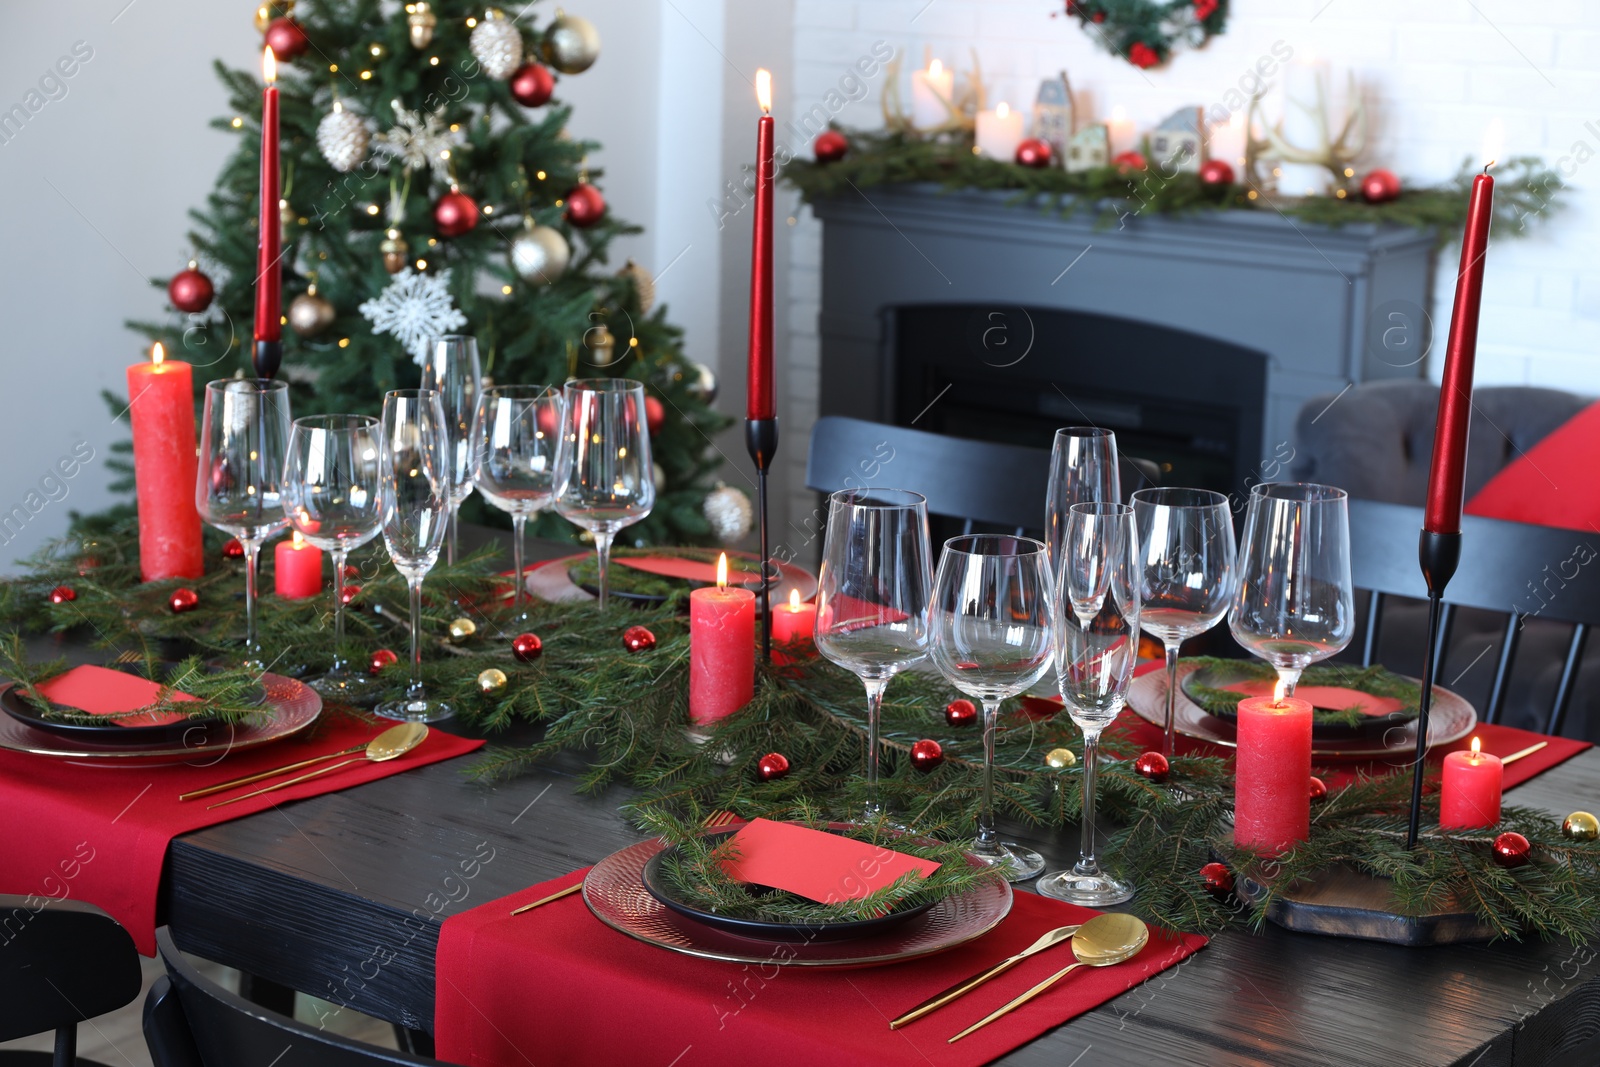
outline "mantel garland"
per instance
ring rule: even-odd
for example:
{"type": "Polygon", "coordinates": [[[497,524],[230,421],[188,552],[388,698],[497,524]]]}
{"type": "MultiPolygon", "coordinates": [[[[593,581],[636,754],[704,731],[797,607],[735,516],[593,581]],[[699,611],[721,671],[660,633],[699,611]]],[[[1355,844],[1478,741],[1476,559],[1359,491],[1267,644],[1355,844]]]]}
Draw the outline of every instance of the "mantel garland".
{"type": "MultiPolygon", "coordinates": [[[[638,791],[622,810],[640,826],[662,828],[713,810],[749,817],[846,818],[865,804],[861,765],[864,734],[859,680],[819,658],[763,668],[753,703],[696,739],[687,732],[688,631],[681,592],[656,608],[531,602],[544,654],[524,662],[494,632],[506,590],[481,553],[430,573],[424,623],[446,653],[424,657],[429,688],[458,707],[461,719],[492,734],[520,725],[542,726],[492,747],[468,772],[484,780],[508,777],[555,758],[582,763],[577,788],[590,794],[621,783],[638,791]],[[476,604],[477,633],[461,642],[445,639],[460,602],[476,604]],[[650,628],[658,640],[648,651],[629,652],[621,633],[635,624],[650,628]],[[787,757],[789,773],[764,781],[757,765],[771,751],[787,757]],[[505,672],[510,683],[486,695],[476,677],[488,665],[505,672]]],[[[1558,821],[1537,810],[1508,806],[1496,830],[1427,833],[1414,851],[1403,847],[1409,778],[1396,776],[1359,781],[1314,802],[1311,840],[1274,863],[1276,887],[1340,862],[1392,879],[1400,903],[1417,908],[1453,899],[1474,911],[1502,937],[1529,933],[1588,941],[1600,928],[1600,842],[1567,839],[1558,821]],[[1531,842],[1534,861],[1510,870],[1497,865],[1490,844],[1498,830],[1516,830],[1531,842]]],[[[125,522],[80,524],[72,538],[30,559],[23,575],[0,582],[0,628],[28,635],[69,632],[109,652],[168,659],[235,654],[241,614],[239,563],[225,559],[220,535],[208,540],[209,574],[187,584],[199,594],[194,609],[177,616],[165,606],[178,581],[139,583],[135,527],[125,522]],[[76,597],[54,602],[49,592],[66,583],[76,597]]],[[[1209,931],[1234,923],[1260,926],[1272,894],[1251,904],[1210,890],[1200,868],[1220,857],[1239,878],[1261,871],[1257,857],[1231,846],[1232,771],[1227,759],[1175,757],[1166,783],[1154,783],[1134,771],[1138,750],[1114,734],[1107,739],[1099,796],[1105,814],[1119,825],[1102,860],[1140,888],[1133,904],[1147,919],[1182,930],[1209,931]]],[[[949,726],[943,712],[954,691],[935,676],[912,672],[895,679],[883,704],[884,767],[879,797],[920,834],[959,843],[973,833],[981,788],[982,735],[975,725],[949,726]],[[946,759],[930,772],[916,770],[907,754],[914,741],[932,736],[942,744],[946,759]]],[[[1043,715],[1012,701],[1005,707],[997,750],[996,806],[1002,817],[1062,830],[1079,818],[1081,765],[1056,770],[1044,754],[1063,745],[1081,754],[1082,736],[1065,714],[1043,715]]],[[[261,601],[260,633],[278,672],[320,671],[331,661],[327,597],[291,602],[268,596],[261,601]]],[[[376,547],[355,554],[362,589],[347,620],[348,650],[365,661],[378,646],[403,642],[403,585],[376,547]]],[[[390,669],[378,675],[398,692],[405,672],[390,669]]],[[[1426,801],[1425,825],[1437,825],[1437,797],[1426,801]]]]}

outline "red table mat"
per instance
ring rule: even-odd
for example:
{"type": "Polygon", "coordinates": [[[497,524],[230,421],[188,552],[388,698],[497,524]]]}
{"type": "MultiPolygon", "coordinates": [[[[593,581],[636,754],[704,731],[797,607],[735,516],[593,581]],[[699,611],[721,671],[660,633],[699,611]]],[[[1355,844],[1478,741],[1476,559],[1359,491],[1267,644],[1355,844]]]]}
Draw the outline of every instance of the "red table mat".
{"type": "MultiPolygon", "coordinates": [[[[0,808],[6,823],[5,859],[0,864],[0,892],[45,899],[75,899],[98,905],[130,931],[141,953],[153,957],[158,893],[168,843],[176,836],[292,801],[339,790],[474,751],[484,743],[434,730],[418,749],[387,763],[362,762],[289,788],[212,810],[206,805],[269,784],[273,780],[185,803],[177,800],[178,794],[365,742],[394,723],[332,711],[303,735],[189,764],[158,767],[83,766],[12,751],[0,751],[0,808]]],[[[284,821],[283,833],[296,833],[290,821],[284,821]]]]}
{"type": "Polygon", "coordinates": [[[523,1067],[530,1063],[588,1064],[801,1065],[974,1065],[989,1062],[1077,1015],[1103,1004],[1203,947],[1207,938],[1152,929],[1152,941],[1140,955],[1120,966],[1076,970],[1050,992],[952,1046],[946,1039],[1071,962],[1070,950],[1060,947],[1033,957],[950,1006],[895,1032],[887,1021],[946,987],[1026,947],[1049,928],[1085,921],[1093,911],[1019,891],[1012,912],[995,931],[940,955],[883,967],[834,971],[812,971],[696,959],[639,942],[600,923],[577,894],[512,918],[510,910],[579,881],[587,871],[577,871],[452,917],[443,924],[438,947],[435,1034],[438,1057],[469,1067],[523,1067]]]}

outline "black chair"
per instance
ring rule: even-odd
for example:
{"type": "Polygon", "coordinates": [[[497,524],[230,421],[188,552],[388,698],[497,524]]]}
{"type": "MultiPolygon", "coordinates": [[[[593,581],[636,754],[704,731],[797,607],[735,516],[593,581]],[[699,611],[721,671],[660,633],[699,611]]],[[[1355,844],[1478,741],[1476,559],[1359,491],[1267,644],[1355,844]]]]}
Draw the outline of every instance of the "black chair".
{"type": "Polygon", "coordinates": [[[0,1042],[55,1030],[54,1053],[0,1052],[2,1067],[104,1067],[76,1056],[77,1024],[130,1004],[138,995],[143,981],[133,939],[115,920],[91,905],[68,900],[57,901],[34,897],[0,895],[0,1042]]]}
{"type": "MultiPolygon", "coordinates": [[[[1527,624],[1538,619],[1571,627],[1550,707],[1541,729],[1549,734],[1562,732],[1590,628],[1600,623],[1600,568],[1592,543],[1600,539],[1575,531],[1467,516],[1464,520],[1460,567],[1446,589],[1436,658],[1448,648],[1458,608],[1479,609],[1505,616],[1493,678],[1481,709],[1483,722],[1498,722],[1505,707],[1514,660],[1527,624]]],[[[1356,588],[1372,591],[1365,612],[1361,659],[1364,666],[1376,662],[1386,603],[1391,595],[1421,599],[1427,597],[1415,550],[1423,515],[1422,508],[1352,498],[1349,503],[1353,581],[1356,588]]],[[[1435,658],[1435,676],[1444,684],[1441,659],[1435,658]]]]}
{"type": "Polygon", "coordinates": [[[439,1065],[440,1061],[363,1044],[316,1029],[253,1004],[202,977],[179,953],[167,928],[157,931],[157,946],[168,973],[157,980],[144,1003],[144,1029],[155,1067],[332,1067],[369,1067],[375,1065],[439,1065]]]}

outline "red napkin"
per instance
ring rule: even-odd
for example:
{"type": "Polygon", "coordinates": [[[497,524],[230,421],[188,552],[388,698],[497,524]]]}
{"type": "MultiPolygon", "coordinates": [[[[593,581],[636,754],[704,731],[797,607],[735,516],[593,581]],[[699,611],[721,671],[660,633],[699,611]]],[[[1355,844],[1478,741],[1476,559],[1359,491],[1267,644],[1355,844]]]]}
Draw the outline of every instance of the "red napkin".
{"type": "MultiPolygon", "coordinates": [[[[4,863],[0,863],[0,892],[43,898],[83,900],[103,908],[130,931],[141,953],[153,957],[158,893],[168,843],[176,836],[300,799],[339,790],[476,750],[484,743],[433,730],[421,746],[397,760],[380,763],[364,761],[296,786],[209,811],[207,804],[266,785],[271,781],[187,803],[176,800],[180,793],[365,742],[393,723],[331,713],[309,731],[284,741],[165,767],[82,766],[11,751],[0,751],[0,806],[7,826],[4,863]]],[[[294,834],[290,811],[282,831],[294,834]]]]}
{"type": "Polygon", "coordinates": [[[1465,505],[1466,514],[1531,524],[1586,531],[1600,530],[1600,494],[1592,490],[1594,457],[1600,453],[1600,402],[1585,408],[1500,471],[1465,505]]]}
{"type": "MultiPolygon", "coordinates": [[[[95,715],[116,715],[149,707],[160,701],[165,687],[156,682],[121,671],[93,665],[80,665],[37,685],[38,692],[52,702],[95,715]]],[[[129,726],[164,725],[181,720],[184,716],[175,711],[162,714],[150,713],[145,715],[113,720],[114,725],[129,726]]],[[[189,694],[173,691],[169,695],[176,703],[198,699],[189,694]]]]}
{"type": "Polygon", "coordinates": [[[1118,966],[1077,970],[1047,994],[952,1046],[946,1039],[1073,961],[1065,946],[1035,956],[959,1001],[896,1032],[887,1022],[937,992],[1024,948],[1050,928],[1082,922],[1094,912],[1020,891],[1010,915],[990,934],[941,954],[887,967],[826,971],[734,964],[692,958],[634,940],[594,919],[578,893],[512,918],[509,911],[583,879],[580,870],[449,918],[442,926],[436,960],[435,1042],[439,1058],[469,1067],[519,1067],[528,1063],[595,1064],[793,1065],[841,1067],[898,1064],[970,1066],[989,1062],[1045,1032],[1116,997],[1203,947],[1207,938],[1152,929],[1152,941],[1136,958],[1118,966]]]}

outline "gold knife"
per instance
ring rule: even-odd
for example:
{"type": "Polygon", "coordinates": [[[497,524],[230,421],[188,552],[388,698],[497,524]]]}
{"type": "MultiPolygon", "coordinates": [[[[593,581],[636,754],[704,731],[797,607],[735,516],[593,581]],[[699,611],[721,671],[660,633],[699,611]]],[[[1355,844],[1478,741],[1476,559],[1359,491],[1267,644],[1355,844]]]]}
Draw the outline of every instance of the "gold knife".
{"type": "Polygon", "coordinates": [[[889,1023],[890,1029],[896,1029],[922,1018],[1003,973],[1027,958],[1068,940],[1078,931],[1079,927],[1075,925],[1056,928],[1043,934],[1029,947],[997,964],[988,970],[967,978],[926,1000],[889,1023]]]}

